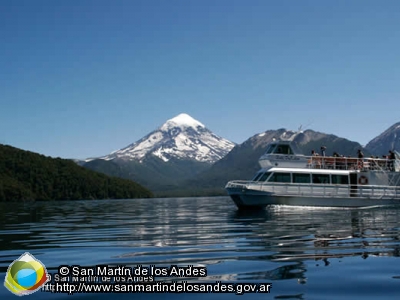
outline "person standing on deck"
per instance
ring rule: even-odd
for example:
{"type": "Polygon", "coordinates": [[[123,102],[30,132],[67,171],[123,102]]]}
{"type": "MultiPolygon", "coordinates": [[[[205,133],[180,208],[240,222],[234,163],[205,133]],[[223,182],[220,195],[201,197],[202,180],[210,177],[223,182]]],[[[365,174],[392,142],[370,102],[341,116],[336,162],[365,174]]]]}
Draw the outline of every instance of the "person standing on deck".
{"type": "Polygon", "coordinates": [[[311,158],[311,165],[317,168],[321,168],[321,159],[317,157],[320,155],[315,151],[313,149],[311,152],[312,157],[311,158]]]}
{"type": "Polygon", "coordinates": [[[388,157],[387,157],[389,161],[388,162],[388,166],[390,171],[394,171],[394,165],[396,157],[394,151],[391,151],[390,149],[389,153],[388,157]]]}
{"type": "Polygon", "coordinates": [[[326,146],[321,146],[321,156],[325,156],[326,146]]]}
{"type": "Polygon", "coordinates": [[[360,148],[357,152],[359,161],[358,162],[358,168],[361,169],[363,168],[363,161],[364,155],[362,151],[361,150],[360,148]]]}

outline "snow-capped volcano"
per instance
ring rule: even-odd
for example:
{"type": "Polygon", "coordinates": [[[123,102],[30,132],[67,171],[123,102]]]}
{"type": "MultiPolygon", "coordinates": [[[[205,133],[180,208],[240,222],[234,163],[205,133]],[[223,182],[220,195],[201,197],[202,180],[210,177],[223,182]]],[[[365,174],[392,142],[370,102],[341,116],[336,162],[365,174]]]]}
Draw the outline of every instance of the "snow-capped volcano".
{"type": "Polygon", "coordinates": [[[226,155],[235,145],[235,144],[214,134],[201,123],[187,114],[182,113],[175,117],[166,121],[163,125],[136,142],[122,149],[116,151],[106,156],[99,158],[105,160],[112,160],[117,158],[125,160],[137,160],[141,162],[147,155],[154,155],[166,162],[172,158],[185,159],[190,159],[202,162],[213,163],[226,155]]]}

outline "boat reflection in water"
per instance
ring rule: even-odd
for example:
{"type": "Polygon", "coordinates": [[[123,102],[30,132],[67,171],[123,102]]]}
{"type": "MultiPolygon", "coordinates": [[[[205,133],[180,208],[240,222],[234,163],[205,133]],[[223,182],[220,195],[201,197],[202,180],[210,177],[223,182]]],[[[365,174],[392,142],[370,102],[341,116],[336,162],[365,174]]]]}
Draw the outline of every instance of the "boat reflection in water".
{"type": "MultiPolygon", "coordinates": [[[[343,262],[347,258],[366,259],[370,257],[400,257],[400,209],[396,208],[347,209],[343,208],[321,208],[282,206],[272,206],[262,210],[239,210],[231,214],[232,221],[250,230],[252,234],[247,234],[245,239],[238,243],[241,250],[250,248],[257,249],[264,248],[267,253],[262,259],[277,263],[286,263],[278,267],[258,274],[246,274],[244,278],[277,280],[297,278],[299,283],[306,283],[307,279],[306,273],[309,266],[328,267],[335,258],[338,262],[343,262]]],[[[260,260],[261,256],[254,259],[260,260]]]]}

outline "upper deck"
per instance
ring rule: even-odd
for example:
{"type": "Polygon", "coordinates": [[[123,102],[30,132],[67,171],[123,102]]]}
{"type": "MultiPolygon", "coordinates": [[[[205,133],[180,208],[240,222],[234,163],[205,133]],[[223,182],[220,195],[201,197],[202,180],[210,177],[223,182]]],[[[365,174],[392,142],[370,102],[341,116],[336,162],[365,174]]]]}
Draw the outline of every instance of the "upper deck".
{"type": "Polygon", "coordinates": [[[336,156],[328,156],[322,155],[306,156],[302,154],[296,144],[293,140],[281,140],[270,143],[264,155],[260,157],[259,162],[262,168],[278,167],[291,168],[333,169],[338,170],[353,170],[368,171],[372,170],[376,171],[393,172],[400,172],[400,160],[397,154],[395,159],[363,158],[336,156]]]}
{"type": "Polygon", "coordinates": [[[384,159],[372,158],[365,158],[343,157],[316,156],[315,156],[307,156],[307,168],[320,169],[350,170],[358,170],[365,171],[376,170],[390,172],[398,172],[400,168],[399,160],[384,159]]]}

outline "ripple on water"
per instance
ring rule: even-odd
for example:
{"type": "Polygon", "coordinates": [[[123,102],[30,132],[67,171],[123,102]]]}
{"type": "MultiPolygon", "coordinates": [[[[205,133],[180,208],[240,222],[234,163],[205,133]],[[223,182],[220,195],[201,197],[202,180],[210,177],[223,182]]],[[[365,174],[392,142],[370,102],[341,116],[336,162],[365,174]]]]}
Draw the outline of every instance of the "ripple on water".
{"type": "MultiPolygon", "coordinates": [[[[398,285],[400,276],[399,268],[400,240],[400,210],[396,208],[337,209],[300,208],[277,206],[263,210],[246,212],[237,211],[228,197],[211,198],[149,199],[36,203],[19,206],[6,206],[2,203],[0,230],[1,249],[0,256],[0,271],[4,274],[9,264],[24,252],[29,251],[44,263],[51,272],[61,264],[90,266],[100,264],[136,266],[143,265],[169,266],[173,264],[207,266],[207,277],[186,279],[193,280],[267,282],[273,282],[273,296],[277,299],[289,298],[296,299],[338,298],[343,297],[373,299],[374,295],[384,299],[386,294],[370,288],[379,284],[389,292],[399,295],[398,285]]],[[[90,295],[79,295],[88,299],[90,295]]]]}

